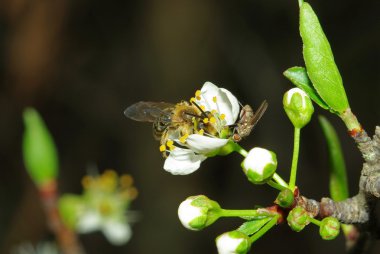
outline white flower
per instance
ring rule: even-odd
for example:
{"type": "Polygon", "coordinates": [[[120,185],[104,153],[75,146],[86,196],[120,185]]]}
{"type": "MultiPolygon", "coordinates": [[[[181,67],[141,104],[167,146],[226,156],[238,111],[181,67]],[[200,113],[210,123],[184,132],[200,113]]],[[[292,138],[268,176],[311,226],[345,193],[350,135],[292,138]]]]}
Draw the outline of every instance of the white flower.
{"type": "Polygon", "coordinates": [[[250,247],[249,239],[248,236],[243,233],[236,231],[230,231],[232,232],[227,232],[217,237],[216,242],[217,247],[218,251],[219,254],[236,254],[247,253],[250,247]]]}
{"type": "Polygon", "coordinates": [[[187,199],[181,203],[178,209],[178,215],[180,220],[184,227],[191,230],[197,230],[197,229],[191,226],[191,222],[195,220],[199,220],[203,217],[207,216],[207,215],[203,213],[202,208],[191,205],[193,199],[187,199]]]}
{"type": "Polygon", "coordinates": [[[238,119],[240,108],[237,98],[230,92],[223,88],[219,88],[210,82],[206,82],[203,86],[201,90],[197,91],[193,103],[204,111],[208,113],[208,117],[205,117],[200,124],[204,125],[204,129],[200,130],[196,133],[173,140],[182,147],[174,146],[164,164],[164,169],[170,173],[184,175],[192,173],[200,167],[201,162],[209,156],[215,155],[219,149],[226,145],[229,141],[229,137],[224,137],[224,132],[229,130],[229,126],[234,124],[238,119]]]}
{"type": "Polygon", "coordinates": [[[259,147],[255,147],[249,151],[247,156],[242,163],[242,168],[249,180],[255,184],[261,184],[266,182],[271,179],[276,170],[277,166],[277,161],[276,154],[268,150],[259,147]]]}

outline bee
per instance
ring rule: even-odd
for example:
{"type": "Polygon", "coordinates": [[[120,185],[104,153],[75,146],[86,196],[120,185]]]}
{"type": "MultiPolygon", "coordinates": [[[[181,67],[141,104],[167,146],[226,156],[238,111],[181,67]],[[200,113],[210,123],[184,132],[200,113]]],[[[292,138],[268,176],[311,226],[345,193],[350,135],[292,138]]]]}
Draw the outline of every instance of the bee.
{"type": "Polygon", "coordinates": [[[239,142],[250,134],[252,130],[261,118],[265,112],[268,106],[268,104],[265,99],[259,107],[256,112],[254,112],[251,106],[247,104],[247,105],[243,106],[240,112],[239,119],[234,129],[234,133],[232,137],[232,138],[235,142],[239,142]]]}
{"type": "MultiPolygon", "coordinates": [[[[136,121],[149,122],[153,123],[153,135],[156,140],[160,140],[160,145],[166,145],[169,140],[173,140],[185,135],[189,135],[194,133],[194,118],[198,118],[201,117],[198,108],[188,102],[185,101],[175,104],[163,102],[154,102],[140,101],[128,107],[124,112],[125,116],[136,121]]],[[[165,158],[166,156],[166,151],[162,151],[165,158]]]]}

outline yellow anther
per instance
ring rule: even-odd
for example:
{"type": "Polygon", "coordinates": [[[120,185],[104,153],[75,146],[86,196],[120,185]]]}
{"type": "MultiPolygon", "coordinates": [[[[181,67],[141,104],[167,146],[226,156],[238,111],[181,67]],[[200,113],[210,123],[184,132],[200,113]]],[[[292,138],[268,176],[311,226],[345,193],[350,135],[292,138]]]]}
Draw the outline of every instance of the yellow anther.
{"type": "Polygon", "coordinates": [[[189,134],[187,134],[183,135],[183,136],[179,138],[179,141],[184,144],[185,143],[187,138],[188,138],[189,134]]]}
{"type": "Polygon", "coordinates": [[[193,101],[194,103],[196,99],[194,98],[196,97],[191,97],[190,100],[191,104],[193,101]]]}
{"type": "Polygon", "coordinates": [[[93,182],[93,181],[92,177],[89,176],[85,176],[83,177],[81,182],[83,187],[86,189],[90,187],[93,182]]]}
{"type": "Polygon", "coordinates": [[[199,135],[203,135],[204,133],[204,129],[200,129],[198,132],[199,135]]]}
{"type": "Polygon", "coordinates": [[[103,172],[103,176],[109,178],[115,178],[117,177],[117,173],[113,170],[112,169],[108,169],[103,172]]]}
{"type": "Polygon", "coordinates": [[[138,190],[134,187],[133,187],[129,189],[129,194],[130,200],[131,200],[135,199],[138,195],[138,190]]]}
{"type": "Polygon", "coordinates": [[[201,90],[197,90],[195,93],[195,96],[198,97],[201,95],[201,90]]]}
{"type": "Polygon", "coordinates": [[[213,109],[212,111],[211,109],[211,114],[213,114],[213,115],[217,113],[217,110],[213,109]]]}
{"type": "Polygon", "coordinates": [[[207,124],[209,121],[209,119],[208,118],[204,118],[203,121],[203,123],[207,124]]]}
{"type": "Polygon", "coordinates": [[[197,101],[198,100],[201,100],[201,97],[200,96],[196,96],[197,101]]]}
{"type": "Polygon", "coordinates": [[[166,146],[165,145],[161,145],[159,148],[160,152],[162,152],[166,151],[166,146]]]}
{"type": "Polygon", "coordinates": [[[205,106],[204,105],[200,105],[200,107],[204,112],[205,110],[205,106]]]}
{"type": "Polygon", "coordinates": [[[174,142],[172,140],[168,140],[166,144],[166,145],[169,149],[170,151],[174,150],[175,146],[174,147],[174,142]]]}
{"type": "Polygon", "coordinates": [[[217,101],[217,97],[215,95],[212,99],[215,104],[217,101]]]}
{"type": "Polygon", "coordinates": [[[213,124],[217,123],[216,122],[216,118],[215,117],[211,117],[210,119],[210,123],[213,124]]]}
{"type": "Polygon", "coordinates": [[[126,188],[132,186],[133,182],[133,177],[131,175],[125,174],[121,176],[119,182],[120,180],[120,185],[122,188],[126,188]]]}
{"type": "Polygon", "coordinates": [[[225,114],[222,114],[218,117],[222,120],[224,120],[226,116],[225,114]]]}

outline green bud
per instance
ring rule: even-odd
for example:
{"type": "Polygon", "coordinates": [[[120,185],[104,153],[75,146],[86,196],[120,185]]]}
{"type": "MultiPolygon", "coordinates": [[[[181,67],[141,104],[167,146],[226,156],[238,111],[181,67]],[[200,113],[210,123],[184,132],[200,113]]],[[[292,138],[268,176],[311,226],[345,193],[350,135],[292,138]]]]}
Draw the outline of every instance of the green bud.
{"type": "Polygon", "coordinates": [[[241,232],[237,231],[231,231],[222,234],[216,238],[216,243],[218,251],[219,254],[243,254],[248,252],[251,246],[250,240],[248,236],[245,234],[241,232]]]}
{"type": "Polygon", "coordinates": [[[189,197],[184,201],[180,205],[178,209],[178,215],[181,222],[185,227],[191,230],[201,230],[205,228],[213,223],[220,217],[220,213],[221,209],[220,205],[216,202],[203,195],[199,195],[197,196],[193,196],[189,197]]]}
{"type": "Polygon", "coordinates": [[[319,232],[322,239],[327,240],[331,240],[335,239],[338,235],[340,231],[340,223],[336,218],[332,217],[325,217],[321,222],[320,228],[319,232]]]}
{"type": "Polygon", "coordinates": [[[295,232],[300,232],[305,226],[309,224],[309,216],[307,212],[303,207],[298,206],[296,207],[290,211],[287,218],[288,224],[292,230],[297,231],[295,232]]]}
{"type": "Polygon", "coordinates": [[[58,158],[56,148],[52,137],[37,111],[31,108],[27,108],[24,112],[23,116],[24,120],[25,128],[23,139],[23,156],[26,169],[35,183],[40,186],[56,179],[58,172],[58,158]]]}
{"type": "Polygon", "coordinates": [[[73,229],[75,228],[79,217],[79,214],[84,205],[84,201],[81,196],[70,194],[64,194],[59,198],[58,205],[59,212],[63,222],[68,228],[73,229]]]}
{"type": "Polygon", "coordinates": [[[293,204],[294,200],[294,196],[293,192],[289,189],[283,189],[278,195],[275,201],[275,203],[282,207],[287,208],[291,206],[293,204]]]}
{"type": "Polygon", "coordinates": [[[255,184],[263,184],[270,180],[276,171],[277,165],[277,158],[275,153],[266,149],[256,147],[251,149],[241,165],[246,176],[247,176],[248,180],[255,184]]]}
{"type": "Polygon", "coordinates": [[[296,128],[301,128],[305,126],[309,122],[314,111],[314,109],[311,101],[307,94],[302,90],[298,88],[292,88],[284,94],[283,101],[284,110],[292,123],[296,128]]]}

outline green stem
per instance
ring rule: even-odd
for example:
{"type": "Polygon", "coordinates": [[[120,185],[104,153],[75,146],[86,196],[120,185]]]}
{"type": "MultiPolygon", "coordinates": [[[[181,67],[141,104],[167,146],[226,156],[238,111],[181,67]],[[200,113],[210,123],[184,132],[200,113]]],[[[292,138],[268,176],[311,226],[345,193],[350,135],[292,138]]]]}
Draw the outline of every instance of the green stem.
{"type": "Polygon", "coordinates": [[[350,108],[348,108],[341,114],[338,116],[342,119],[346,126],[349,131],[361,131],[362,128],[356,117],[352,112],[350,108]]]}
{"type": "Polygon", "coordinates": [[[311,223],[312,223],[318,226],[318,228],[321,224],[321,221],[318,220],[314,218],[310,217],[309,219],[311,223]]]}
{"type": "Polygon", "coordinates": [[[240,154],[244,157],[246,157],[248,154],[248,152],[238,144],[236,143],[234,143],[234,151],[239,153],[240,154]]]}
{"type": "Polygon", "coordinates": [[[267,184],[272,187],[280,191],[281,191],[287,188],[277,183],[271,179],[271,180],[268,181],[267,184]]]}
{"type": "Polygon", "coordinates": [[[250,241],[251,245],[253,243],[260,238],[269,230],[275,225],[276,225],[277,221],[280,216],[281,215],[276,215],[263,227],[251,237],[250,236],[250,241]]]}
{"type": "Polygon", "coordinates": [[[299,155],[300,137],[300,128],[295,127],[294,130],[294,145],[292,163],[290,176],[289,187],[293,192],[295,188],[296,179],[297,167],[299,155]]]}
{"type": "Polygon", "coordinates": [[[304,1],[302,0],[298,0],[299,7],[301,7],[301,5],[302,5],[304,1]]]}
{"type": "Polygon", "coordinates": [[[219,213],[221,217],[258,217],[267,216],[271,216],[271,213],[269,212],[267,213],[262,211],[252,210],[233,210],[221,209],[221,211],[219,213]]]}
{"type": "Polygon", "coordinates": [[[276,173],[275,173],[272,178],[280,185],[286,188],[288,188],[289,187],[287,183],[281,178],[281,176],[276,173]]]}

